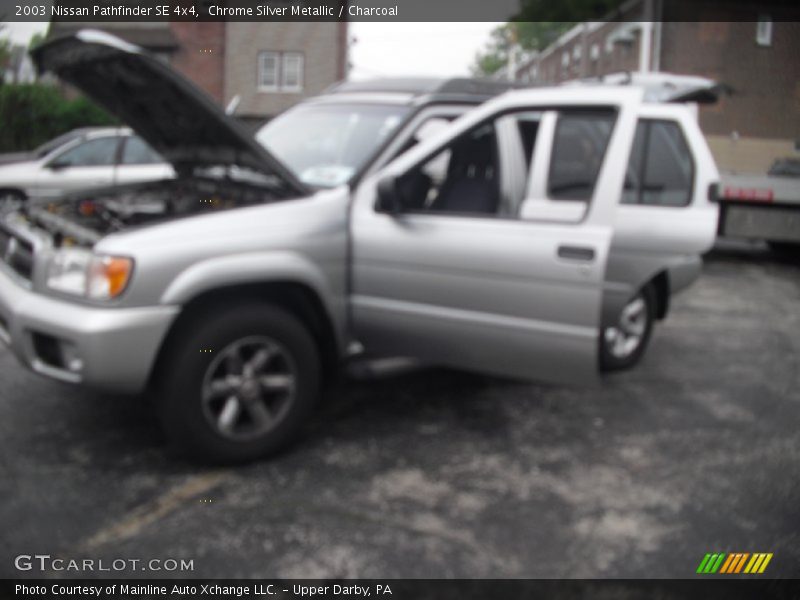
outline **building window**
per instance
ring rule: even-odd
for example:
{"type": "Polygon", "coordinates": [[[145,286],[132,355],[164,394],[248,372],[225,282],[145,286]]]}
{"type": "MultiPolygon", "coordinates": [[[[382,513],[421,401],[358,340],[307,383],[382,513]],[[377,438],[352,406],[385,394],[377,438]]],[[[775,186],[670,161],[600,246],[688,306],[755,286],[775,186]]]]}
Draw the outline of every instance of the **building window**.
{"type": "Polygon", "coordinates": [[[260,91],[278,91],[278,70],[279,54],[274,52],[260,52],[258,60],[258,87],[260,91]]]}
{"type": "Polygon", "coordinates": [[[281,53],[277,52],[265,51],[258,54],[258,90],[264,92],[274,92],[297,93],[303,91],[304,73],[304,57],[302,53],[292,52],[281,53]]]}
{"type": "Polygon", "coordinates": [[[299,53],[284,53],[282,59],[281,91],[288,92],[298,92],[302,91],[303,85],[303,55],[299,53]]]}
{"type": "Polygon", "coordinates": [[[579,62],[581,58],[582,51],[582,47],[580,45],[576,45],[573,50],[573,57],[574,61],[579,62]]]}
{"type": "Polygon", "coordinates": [[[569,66],[570,60],[570,56],[568,51],[564,51],[562,54],[562,67],[566,67],[569,66]]]}
{"type": "Polygon", "coordinates": [[[596,61],[599,59],[600,51],[599,45],[595,43],[591,47],[590,53],[590,57],[592,61],[596,61]]]}
{"type": "Polygon", "coordinates": [[[761,15],[757,24],[756,37],[757,44],[761,46],[772,46],[772,37],[773,23],[771,19],[768,15],[761,15]]]}

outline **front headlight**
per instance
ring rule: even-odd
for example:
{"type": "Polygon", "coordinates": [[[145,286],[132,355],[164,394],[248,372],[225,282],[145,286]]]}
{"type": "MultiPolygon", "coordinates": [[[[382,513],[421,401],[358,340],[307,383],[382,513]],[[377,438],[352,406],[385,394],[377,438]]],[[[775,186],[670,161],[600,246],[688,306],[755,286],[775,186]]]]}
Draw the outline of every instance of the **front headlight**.
{"type": "Polygon", "coordinates": [[[125,289],[129,281],[133,268],[133,262],[130,258],[98,255],[84,249],[74,248],[65,248],[58,251],[49,264],[46,280],[48,288],[61,292],[81,296],[92,299],[113,299],[120,295],[125,289]]]}

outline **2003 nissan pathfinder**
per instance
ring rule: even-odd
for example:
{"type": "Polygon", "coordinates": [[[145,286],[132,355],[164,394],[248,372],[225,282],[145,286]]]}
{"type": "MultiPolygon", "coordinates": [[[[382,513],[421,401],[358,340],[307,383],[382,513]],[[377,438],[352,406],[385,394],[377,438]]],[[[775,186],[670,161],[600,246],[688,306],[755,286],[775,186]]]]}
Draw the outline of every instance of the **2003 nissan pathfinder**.
{"type": "Polygon", "coordinates": [[[587,382],[604,370],[630,367],[642,356],[655,320],[666,316],[670,297],[698,277],[702,254],[713,243],[718,213],[707,192],[719,175],[692,111],[681,105],[645,102],[642,90],[622,87],[570,87],[508,91],[482,103],[496,92],[471,81],[346,84],[275,119],[253,139],[187,81],[138,48],[100,32],[84,31],[38,48],[36,63],[78,88],[130,126],[175,168],[175,179],[74,193],[6,214],[0,228],[0,336],[27,368],[58,380],[122,392],[157,391],[159,417],[172,440],[211,460],[238,461],[265,455],[287,444],[312,409],[327,378],[358,348],[376,356],[402,356],[475,371],[555,382],[587,382]]]}

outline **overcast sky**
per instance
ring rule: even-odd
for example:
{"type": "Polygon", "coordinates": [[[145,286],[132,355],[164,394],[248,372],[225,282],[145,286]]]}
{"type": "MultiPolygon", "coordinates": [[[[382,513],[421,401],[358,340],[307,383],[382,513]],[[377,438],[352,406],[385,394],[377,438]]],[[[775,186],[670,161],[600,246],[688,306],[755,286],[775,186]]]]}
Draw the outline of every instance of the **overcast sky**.
{"type": "MultiPolygon", "coordinates": [[[[350,23],[352,78],[359,79],[383,76],[406,76],[410,75],[433,76],[466,75],[476,53],[488,39],[489,33],[496,23],[359,23],[350,23]]],[[[36,31],[46,31],[47,23],[7,23],[2,35],[11,37],[15,43],[25,44],[36,31]]]]}
{"type": "Polygon", "coordinates": [[[433,76],[466,75],[477,51],[488,41],[489,33],[497,23],[382,23],[352,23],[349,29],[351,38],[356,40],[351,45],[350,61],[353,65],[351,77],[360,79],[379,76],[397,76],[412,75],[433,76]]]}

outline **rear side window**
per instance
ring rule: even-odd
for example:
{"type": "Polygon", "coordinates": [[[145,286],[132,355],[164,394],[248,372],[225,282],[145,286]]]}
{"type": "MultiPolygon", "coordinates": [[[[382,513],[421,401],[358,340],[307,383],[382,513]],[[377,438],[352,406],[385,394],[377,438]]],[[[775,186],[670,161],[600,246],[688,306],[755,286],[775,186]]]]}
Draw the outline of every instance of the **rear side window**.
{"type": "Polygon", "coordinates": [[[673,121],[643,120],[638,124],[627,170],[622,200],[622,204],[636,204],[654,206],[686,206],[691,202],[694,174],[693,160],[687,143],[679,125],[673,121]]]}
{"type": "Polygon", "coordinates": [[[81,167],[110,166],[114,164],[119,138],[115,136],[109,136],[90,140],[78,145],[71,149],[64,152],[55,159],[54,163],[64,167],[81,167]]]}
{"type": "Polygon", "coordinates": [[[126,165],[139,165],[154,164],[164,161],[153,149],[140,138],[136,136],[132,136],[126,139],[123,151],[122,163],[126,165]]]}
{"type": "Polygon", "coordinates": [[[601,112],[564,112],[559,115],[554,138],[548,183],[548,197],[555,200],[590,200],[593,193],[597,178],[604,158],[616,116],[610,110],[601,112]]]}

